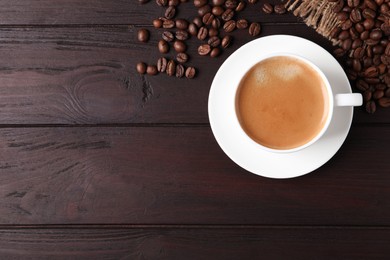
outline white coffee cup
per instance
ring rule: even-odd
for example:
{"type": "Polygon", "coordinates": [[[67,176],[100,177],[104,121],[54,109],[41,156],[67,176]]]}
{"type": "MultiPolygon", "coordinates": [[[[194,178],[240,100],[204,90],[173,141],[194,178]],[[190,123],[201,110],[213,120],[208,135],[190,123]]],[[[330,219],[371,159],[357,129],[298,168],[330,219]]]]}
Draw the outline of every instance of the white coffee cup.
{"type": "MultiPolygon", "coordinates": [[[[244,69],[240,70],[244,72],[241,78],[256,64],[266,59],[274,57],[278,57],[282,56],[296,58],[303,62],[316,71],[321,78],[326,88],[327,92],[328,110],[327,117],[325,123],[320,131],[310,140],[304,144],[300,146],[290,149],[278,149],[270,148],[259,143],[255,141],[249,136],[247,134],[240,124],[237,114],[237,110],[235,108],[236,114],[236,118],[235,122],[238,124],[238,128],[241,133],[240,134],[246,138],[248,142],[252,143],[260,148],[269,152],[276,153],[289,153],[296,152],[314,144],[322,137],[327,130],[333,117],[335,107],[339,107],[343,106],[347,107],[356,106],[361,106],[363,102],[362,94],[356,93],[343,93],[333,94],[332,87],[329,82],[329,81],[325,75],[314,63],[307,59],[295,54],[285,53],[273,53],[261,57],[252,64],[246,64],[244,69]]],[[[240,84],[237,84],[236,95],[238,90],[240,84]]],[[[235,101],[232,105],[232,106],[236,106],[235,101]]]]}

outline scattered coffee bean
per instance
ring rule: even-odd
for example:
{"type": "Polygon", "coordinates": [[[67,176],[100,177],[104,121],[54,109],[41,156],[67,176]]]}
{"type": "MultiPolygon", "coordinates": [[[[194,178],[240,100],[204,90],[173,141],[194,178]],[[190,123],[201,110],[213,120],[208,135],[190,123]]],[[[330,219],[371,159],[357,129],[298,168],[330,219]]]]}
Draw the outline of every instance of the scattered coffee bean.
{"type": "Polygon", "coordinates": [[[252,36],[257,36],[259,35],[261,31],[261,27],[259,23],[253,22],[255,23],[251,23],[251,25],[249,27],[249,34],[252,36]]]}
{"type": "Polygon", "coordinates": [[[174,21],[170,19],[166,19],[168,20],[164,20],[163,23],[163,28],[167,29],[174,28],[175,26],[175,21],[174,21]]]}
{"type": "Polygon", "coordinates": [[[154,75],[158,74],[157,67],[154,65],[148,65],[146,71],[147,74],[150,75],[154,75]]]}
{"type": "Polygon", "coordinates": [[[169,6],[178,6],[180,4],[180,0],[169,0],[168,3],[169,6]]]}
{"type": "Polygon", "coordinates": [[[219,6],[215,6],[211,9],[213,10],[211,11],[213,15],[217,16],[221,16],[224,11],[225,11],[223,7],[219,6]]]}
{"type": "Polygon", "coordinates": [[[225,0],[212,0],[213,7],[214,6],[220,6],[224,4],[225,0]]]}
{"type": "Polygon", "coordinates": [[[205,25],[210,25],[214,19],[214,15],[211,13],[207,13],[203,16],[202,21],[205,25]]]}
{"type": "Polygon", "coordinates": [[[203,44],[199,46],[198,49],[198,54],[202,56],[205,56],[209,54],[211,50],[211,49],[210,45],[206,44],[203,44]]]}
{"type": "Polygon", "coordinates": [[[167,42],[172,42],[175,38],[175,37],[172,32],[168,31],[164,31],[162,34],[162,39],[166,41],[167,42]]]}
{"type": "Polygon", "coordinates": [[[154,19],[153,22],[153,26],[156,28],[161,28],[163,23],[163,21],[159,19],[154,19]]]}
{"type": "Polygon", "coordinates": [[[166,58],[162,57],[163,58],[159,58],[157,62],[157,70],[162,73],[166,71],[167,65],[168,62],[166,58]]]}
{"type": "Polygon", "coordinates": [[[195,17],[193,20],[193,24],[194,24],[199,28],[203,26],[202,18],[198,16],[199,17],[195,17]]]}
{"type": "Polygon", "coordinates": [[[239,19],[238,21],[237,19],[236,26],[238,29],[246,29],[248,26],[248,21],[244,19],[239,19]]]}
{"type": "Polygon", "coordinates": [[[175,73],[176,68],[176,64],[173,60],[169,60],[167,66],[166,70],[166,74],[169,76],[173,76],[175,73]]]}
{"type": "Polygon", "coordinates": [[[378,89],[374,91],[372,96],[373,96],[374,99],[379,99],[383,97],[384,95],[384,91],[380,89],[378,89]]]}
{"type": "Polygon", "coordinates": [[[226,22],[227,21],[231,20],[234,16],[235,12],[231,9],[226,9],[222,15],[221,16],[222,20],[226,22]]]}
{"type": "Polygon", "coordinates": [[[388,97],[383,97],[379,99],[378,102],[378,103],[380,106],[385,108],[390,107],[390,98],[388,97]]]}
{"type": "Polygon", "coordinates": [[[237,7],[238,3],[238,1],[236,0],[226,0],[224,5],[225,5],[226,8],[235,9],[237,7]]]}
{"type": "Polygon", "coordinates": [[[269,14],[273,13],[274,9],[273,5],[272,5],[269,3],[265,3],[262,8],[262,9],[264,13],[269,14]]]}
{"type": "Polygon", "coordinates": [[[218,30],[214,28],[210,28],[208,31],[208,36],[211,37],[217,36],[219,33],[219,31],[218,30]]]}
{"type": "Polygon", "coordinates": [[[201,7],[198,10],[198,15],[202,17],[207,13],[210,13],[211,11],[211,6],[209,5],[205,5],[201,7]]]}
{"type": "Polygon", "coordinates": [[[287,10],[286,9],[285,5],[283,4],[278,4],[274,6],[274,11],[275,13],[280,15],[281,14],[285,14],[287,10]]]}
{"type": "Polygon", "coordinates": [[[240,12],[244,10],[246,6],[246,5],[244,1],[240,1],[237,5],[235,9],[236,12],[240,12]]]}
{"type": "Polygon", "coordinates": [[[160,40],[158,43],[158,48],[159,52],[165,54],[163,53],[168,53],[169,49],[169,45],[167,41],[163,40],[160,40]]]}
{"type": "Polygon", "coordinates": [[[156,0],[157,5],[162,6],[167,6],[168,4],[168,0],[156,0]]]}
{"type": "Polygon", "coordinates": [[[234,20],[230,20],[226,22],[225,22],[223,26],[224,31],[228,33],[229,32],[233,32],[231,31],[235,30],[236,26],[236,22],[234,20]]]}
{"type": "Polygon", "coordinates": [[[196,69],[193,67],[188,67],[186,70],[185,74],[186,78],[191,79],[195,77],[196,73],[196,69]]]}
{"type": "Polygon", "coordinates": [[[203,6],[207,4],[208,2],[208,0],[194,0],[193,3],[194,1],[194,6],[198,8],[203,6]]]}
{"type": "Polygon", "coordinates": [[[367,90],[363,92],[363,98],[364,102],[367,102],[371,100],[372,98],[372,92],[368,90],[367,90]]]}
{"type": "Polygon", "coordinates": [[[374,101],[368,101],[366,104],[366,111],[371,114],[375,113],[376,111],[376,105],[374,101]]]}
{"type": "Polygon", "coordinates": [[[197,26],[193,23],[190,23],[188,27],[188,30],[189,34],[194,35],[192,36],[196,36],[198,34],[198,30],[197,26]]]}
{"type": "Polygon", "coordinates": [[[181,53],[181,52],[185,52],[187,48],[186,44],[182,41],[180,40],[176,40],[173,45],[174,48],[176,52],[181,53]]]}
{"type": "Polygon", "coordinates": [[[188,56],[187,54],[183,52],[184,53],[178,53],[176,57],[176,60],[180,63],[185,63],[187,62],[189,57],[188,56]]]}
{"type": "Polygon", "coordinates": [[[221,43],[222,48],[227,48],[231,45],[232,41],[233,38],[231,36],[227,35],[223,37],[221,43]]]}
{"type": "Polygon", "coordinates": [[[165,18],[170,19],[174,18],[176,14],[176,8],[174,6],[170,6],[166,9],[165,14],[165,18]]]}
{"type": "Polygon", "coordinates": [[[145,63],[141,62],[139,62],[138,64],[137,62],[136,68],[138,73],[141,74],[145,74],[146,72],[147,65],[145,63]]]}
{"type": "Polygon", "coordinates": [[[175,35],[178,40],[184,41],[188,39],[189,37],[189,33],[187,31],[183,30],[180,30],[176,31],[175,35]]]}
{"type": "Polygon", "coordinates": [[[177,66],[176,64],[176,76],[177,78],[181,78],[183,77],[185,73],[185,69],[183,65],[182,64],[178,64],[177,66]]]}
{"type": "Polygon", "coordinates": [[[177,29],[179,29],[184,30],[188,28],[188,21],[183,19],[178,19],[175,21],[175,25],[177,29]]]}
{"type": "Polygon", "coordinates": [[[248,0],[248,3],[252,4],[256,4],[258,0],[248,0]]]}
{"type": "Polygon", "coordinates": [[[200,40],[205,40],[208,34],[208,29],[205,27],[201,27],[198,32],[197,37],[200,40]]]}
{"type": "Polygon", "coordinates": [[[212,22],[212,28],[219,29],[221,26],[221,20],[219,18],[215,18],[212,22]]]}
{"type": "Polygon", "coordinates": [[[149,39],[149,31],[146,29],[142,29],[138,30],[138,40],[141,42],[147,42],[149,39]]]}
{"type": "Polygon", "coordinates": [[[215,47],[214,48],[220,45],[221,43],[221,39],[219,37],[215,36],[211,37],[208,41],[208,43],[211,47],[215,47]]]}
{"type": "Polygon", "coordinates": [[[210,57],[213,57],[214,58],[219,56],[221,51],[220,50],[219,48],[213,48],[210,52],[210,57]]]}

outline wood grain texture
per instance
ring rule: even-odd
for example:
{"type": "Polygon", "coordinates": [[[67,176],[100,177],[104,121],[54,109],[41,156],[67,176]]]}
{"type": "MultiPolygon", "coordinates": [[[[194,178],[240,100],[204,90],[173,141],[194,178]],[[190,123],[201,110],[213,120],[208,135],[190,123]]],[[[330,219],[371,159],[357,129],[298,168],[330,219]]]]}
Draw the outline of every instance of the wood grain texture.
{"type": "Polygon", "coordinates": [[[360,229],[352,228],[318,228],[314,227],[302,228],[275,228],[271,227],[229,228],[218,227],[204,228],[192,228],[188,227],[180,228],[151,228],[98,229],[94,228],[62,229],[6,229],[0,230],[0,254],[3,259],[195,259],[328,259],[387,259],[389,254],[390,229],[364,228],[360,229]]]}
{"type": "Polygon", "coordinates": [[[250,174],[233,163],[222,151],[216,143],[208,127],[128,127],[99,128],[12,128],[0,130],[0,224],[87,224],[96,223],[159,224],[241,224],[288,225],[390,225],[389,161],[385,159],[389,151],[390,129],[386,127],[354,127],[346,143],[334,158],[318,170],[306,176],[287,180],[273,180],[250,174]]]}
{"type": "MultiPolygon", "coordinates": [[[[16,0],[0,0],[0,25],[59,25],[63,24],[70,25],[76,25],[80,24],[89,25],[114,24],[151,24],[153,19],[164,15],[164,8],[159,7],[154,0],[144,5],[140,5],[137,0],[117,0],[113,1],[101,0],[86,0],[82,1],[74,0],[42,0],[38,1],[16,0]]],[[[265,15],[261,10],[262,4],[259,3],[255,5],[249,5],[243,13],[247,19],[254,21],[265,22],[298,22],[297,18],[290,14],[284,15],[265,15]]],[[[191,1],[181,5],[179,10],[178,17],[189,19],[193,19],[197,14],[196,9],[191,1]]],[[[279,2],[278,0],[269,0],[274,3],[279,2]]]]}
{"type": "MultiPolygon", "coordinates": [[[[226,51],[220,58],[215,59],[191,55],[190,65],[200,68],[198,77],[193,80],[170,78],[166,75],[152,76],[140,76],[135,71],[134,65],[141,60],[150,63],[155,63],[160,56],[156,47],[161,31],[153,33],[151,41],[147,44],[140,44],[136,39],[137,27],[117,26],[107,26],[103,27],[53,28],[0,28],[0,120],[0,124],[88,124],[131,123],[208,123],[207,104],[209,90],[213,77],[221,64],[236,49],[252,39],[245,31],[235,31],[236,40],[234,46],[226,51]]],[[[304,25],[263,25],[263,35],[282,34],[291,34],[308,38],[331,51],[332,47],[326,40],[304,25]]],[[[369,116],[359,108],[354,122],[390,122],[390,109],[380,111],[373,116],[369,116]]],[[[195,54],[199,43],[198,39],[192,39],[189,43],[189,54],[195,54]]],[[[166,56],[174,58],[174,52],[166,56]]]]}

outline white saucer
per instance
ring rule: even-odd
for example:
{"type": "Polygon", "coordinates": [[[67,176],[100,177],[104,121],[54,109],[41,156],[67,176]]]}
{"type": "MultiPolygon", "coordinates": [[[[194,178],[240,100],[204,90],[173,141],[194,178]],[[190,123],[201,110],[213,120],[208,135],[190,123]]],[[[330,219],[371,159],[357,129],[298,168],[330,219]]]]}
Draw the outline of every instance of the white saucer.
{"type": "Polygon", "coordinates": [[[257,39],[243,46],[233,53],[222,65],[215,76],[210,90],[208,108],[210,124],[214,135],[221,148],[233,161],[243,168],[257,175],[273,178],[290,178],[300,176],[313,171],[320,167],[335,155],[347,137],[351,125],[353,114],[353,107],[335,107],[333,118],[327,131],[316,143],[302,150],[292,153],[272,153],[261,149],[243,137],[238,128],[235,116],[234,106],[231,105],[235,97],[235,89],[241,78],[245,74],[248,64],[255,64],[260,56],[280,52],[295,54],[310,60],[322,70],[330,82],[334,95],[340,93],[352,93],[347,77],[339,63],[324,49],[315,43],[299,37],[283,35],[276,35],[257,39]]]}

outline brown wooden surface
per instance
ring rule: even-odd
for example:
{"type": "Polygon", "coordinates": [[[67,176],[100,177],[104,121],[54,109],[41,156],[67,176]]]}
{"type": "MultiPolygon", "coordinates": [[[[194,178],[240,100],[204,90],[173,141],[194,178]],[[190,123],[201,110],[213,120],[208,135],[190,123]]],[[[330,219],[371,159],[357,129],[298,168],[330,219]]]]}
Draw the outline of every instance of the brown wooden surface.
{"type": "MultiPolygon", "coordinates": [[[[201,70],[195,80],[170,78],[164,75],[154,77],[137,75],[134,70],[135,63],[142,60],[153,64],[160,55],[155,47],[161,32],[150,27],[151,20],[164,12],[153,2],[141,7],[136,0],[87,0],[83,1],[69,0],[34,1],[22,0],[0,0],[0,259],[389,259],[390,217],[390,109],[380,110],[374,115],[368,115],[360,108],[356,108],[351,132],[342,148],[327,164],[310,174],[296,179],[274,180],[250,174],[233,163],[223,152],[215,141],[208,123],[207,102],[210,85],[217,69],[232,52],[253,38],[242,31],[234,32],[235,44],[216,60],[195,55],[198,42],[195,38],[189,41],[190,63],[201,70]],[[136,30],[146,25],[153,32],[150,42],[144,45],[136,41],[136,30]]],[[[259,4],[249,7],[244,16],[252,21],[261,21],[263,30],[262,35],[289,34],[308,38],[332,52],[331,44],[291,15],[263,15],[259,4]]],[[[195,12],[190,1],[180,9],[179,17],[194,18],[195,12]]]]}

